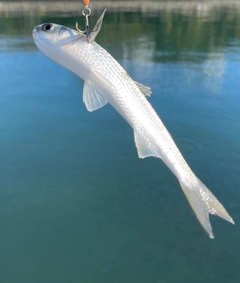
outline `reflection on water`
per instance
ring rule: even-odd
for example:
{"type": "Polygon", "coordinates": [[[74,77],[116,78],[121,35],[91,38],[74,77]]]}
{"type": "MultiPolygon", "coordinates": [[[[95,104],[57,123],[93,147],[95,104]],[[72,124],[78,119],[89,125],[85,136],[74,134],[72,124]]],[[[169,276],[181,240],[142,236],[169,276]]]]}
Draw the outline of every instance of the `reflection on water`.
{"type": "MultiPolygon", "coordinates": [[[[102,44],[107,44],[112,41],[121,43],[120,46],[124,49],[124,53],[128,53],[130,58],[136,54],[142,54],[141,46],[150,52],[144,55],[155,61],[176,60],[180,59],[193,61],[202,59],[210,52],[215,54],[219,48],[224,52],[224,48],[230,46],[238,46],[240,38],[240,14],[237,9],[223,6],[222,9],[218,7],[214,9],[214,6],[208,9],[208,14],[196,15],[193,11],[198,12],[200,4],[193,1],[191,6],[190,3],[180,6],[186,14],[178,13],[175,10],[161,9],[162,5],[168,5],[169,2],[158,4],[158,9],[153,9],[149,15],[139,11],[134,12],[120,12],[116,13],[109,11],[106,15],[104,27],[101,32],[102,36],[100,40],[102,44]],[[196,52],[203,52],[200,56],[196,56],[196,52]],[[139,48],[134,48],[137,43],[139,48]]],[[[11,14],[0,19],[0,29],[1,35],[14,36],[14,42],[17,36],[18,40],[23,40],[23,44],[26,44],[22,36],[30,34],[34,25],[40,23],[54,20],[68,26],[74,27],[76,16],[73,16],[70,12],[61,14],[55,11],[53,16],[45,11],[49,5],[41,4],[44,8],[40,14],[26,17],[15,17],[11,14]]],[[[73,2],[67,7],[73,12],[79,10],[79,3],[73,2]]],[[[94,23],[100,14],[99,10],[96,10],[91,19],[94,23]]],[[[50,6],[62,8],[63,3],[54,4],[54,1],[50,6]]],[[[24,4],[31,6],[23,10],[28,11],[35,3],[24,4]]],[[[0,41],[4,44],[15,45],[10,39],[8,43],[0,41]]],[[[14,5],[5,3],[6,7],[15,7],[14,5]]],[[[204,10],[206,10],[207,4],[203,4],[204,10]]],[[[34,47],[30,43],[29,48],[34,47]]],[[[4,8],[1,13],[8,9],[4,8]]],[[[102,3],[100,7],[105,7],[102,3]]]]}
{"type": "Polygon", "coordinates": [[[193,170],[208,186],[224,204],[236,223],[235,228],[216,218],[211,217],[216,239],[209,240],[195,218],[185,199],[175,178],[160,160],[152,158],[139,160],[134,146],[132,130],[109,105],[92,113],[87,112],[82,102],[82,81],[41,54],[33,44],[31,36],[33,27],[40,23],[50,21],[73,27],[81,14],[79,2],[39,3],[18,2],[14,3],[0,2],[0,157],[0,224],[1,228],[0,239],[0,282],[9,283],[75,282],[90,283],[107,282],[170,283],[184,282],[195,283],[238,283],[240,279],[239,270],[240,211],[239,207],[240,191],[240,123],[240,10],[235,1],[223,2],[160,2],[116,1],[95,1],[91,24],[95,22],[104,7],[109,6],[98,41],[105,48],[123,65],[134,79],[151,87],[153,91],[150,101],[163,120],[193,170]]]}
{"type": "MultiPolygon", "coordinates": [[[[222,0],[216,1],[212,0],[200,1],[196,0],[188,1],[180,1],[176,0],[166,1],[152,0],[151,3],[141,0],[124,1],[115,0],[117,1],[105,0],[94,0],[94,2],[90,2],[90,8],[94,8],[94,10],[98,10],[104,7],[108,9],[108,11],[115,11],[119,12],[122,11],[127,12],[140,11],[144,13],[149,12],[161,11],[174,12],[185,14],[190,14],[201,17],[207,15],[210,10],[221,8],[239,8],[239,0],[227,0],[229,1],[222,0]]],[[[59,13],[59,12],[64,15],[70,13],[75,15],[79,13],[79,0],[69,0],[68,2],[60,0],[58,1],[49,1],[45,0],[41,1],[34,0],[26,1],[22,0],[18,1],[5,0],[0,2],[0,11],[1,15],[6,16],[12,15],[17,16],[25,14],[30,15],[35,15],[59,13]]]]}

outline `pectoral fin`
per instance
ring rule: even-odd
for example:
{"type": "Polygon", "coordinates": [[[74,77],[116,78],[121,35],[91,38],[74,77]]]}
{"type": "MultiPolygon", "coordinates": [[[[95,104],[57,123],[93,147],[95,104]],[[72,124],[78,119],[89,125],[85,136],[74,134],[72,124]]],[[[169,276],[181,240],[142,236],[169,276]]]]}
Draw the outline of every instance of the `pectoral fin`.
{"type": "Polygon", "coordinates": [[[145,96],[149,96],[150,98],[151,92],[152,94],[151,88],[148,87],[138,82],[134,81],[134,82],[140,90],[145,96]]]}
{"type": "Polygon", "coordinates": [[[85,103],[87,110],[91,112],[100,108],[107,104],[107,100],[106,99],[102,97],[100,92],[95,86],[95,85],[90,82],[86,81],[85,80],[83,91],[83,102],[85,103]]]}
{"type": "Polygon", "coordinates": [[[137,148],[139,158],[154,157],[161,158],[161,156],[155,152],[153,146],[144,139],[135,131],[134,132],[134,136],[135,144],[137,148]]]}

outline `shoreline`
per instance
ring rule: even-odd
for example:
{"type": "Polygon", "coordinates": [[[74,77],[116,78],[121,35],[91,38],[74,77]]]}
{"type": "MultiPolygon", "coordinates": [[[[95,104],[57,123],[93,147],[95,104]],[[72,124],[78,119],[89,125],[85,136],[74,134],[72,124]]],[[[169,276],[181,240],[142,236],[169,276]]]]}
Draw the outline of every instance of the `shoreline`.
{"type": "MultiPolygon", "coordinates": [[[[109,12],[118,11],[125,12],[130,11],[151,12],[155,12],[163,10],[180,11],[194,11],[208,10],[214,7],[240,7],[240,1],[232,0],[227,1],[225,0],[191,1],[151,1],[151,4],[148,2],[140,0],[141,1],[105,1],[107,0],[99,1],[94,0],[89,7],[92,9],[92,12],[102,10],[106,7],[109,12]]],[[[79,0],[77,1],[31,1],[0,1],[0,15],[29,15],[44,15],[58,12],[63,13],[70,13],[74,15],[80,14],[84,6],[82,2],[79,0]]]]}

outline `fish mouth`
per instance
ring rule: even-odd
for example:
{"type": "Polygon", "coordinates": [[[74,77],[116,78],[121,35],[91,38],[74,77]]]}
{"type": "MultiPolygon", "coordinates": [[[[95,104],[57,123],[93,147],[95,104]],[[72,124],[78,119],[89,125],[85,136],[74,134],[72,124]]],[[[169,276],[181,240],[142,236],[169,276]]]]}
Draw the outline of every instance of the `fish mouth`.
{"type": "Polygon", "coordinates": [[[39,27],[37,26],[38,27],[34,27],[32,34],[33,40],[36,46],[41,50],[45,47],[41,44],[41,41],[38,35],[39,27]]]}
{"type": "Polygon", "coordinates": [[[35,26],[32,32],[33,40],[36,45],[36,42],[39,37],[38,36],[39,29],[39,26],[35,26]]]}
{"type": "Polygon", "coordinates": [[[39,33],[39,26],[35,26],[37,27],[34,27],[32,34],[33,40],[38,49],[43,53],[50,58],[55,61],[54,57],[51,51],[49,51],[49,49],[45,47],[45,46],[42,42],[40,37],[39,36],[38,31],[39,33]]]}
{"type": "Polygon", "coordinates": [[[33,29],[33,33],[37,31],[39,31],[39,26],[35,26],[33,29]]]}

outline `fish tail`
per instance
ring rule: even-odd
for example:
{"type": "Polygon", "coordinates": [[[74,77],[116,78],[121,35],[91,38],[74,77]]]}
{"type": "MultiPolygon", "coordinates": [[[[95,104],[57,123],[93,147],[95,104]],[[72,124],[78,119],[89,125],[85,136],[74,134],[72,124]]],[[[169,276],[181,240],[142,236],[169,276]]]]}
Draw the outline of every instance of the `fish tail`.
{"type": "Polygon", "coordinates": [[[213,240],[214,236],[209,218],[209,214],[214,214],[234,224],[233,220],[223,206],[205,185],[198,179],[197,180],[196,184],[192,185],[191,186],[191,182],[179,182],[188,200],[198,219],[203,227],[213,240]]]}

